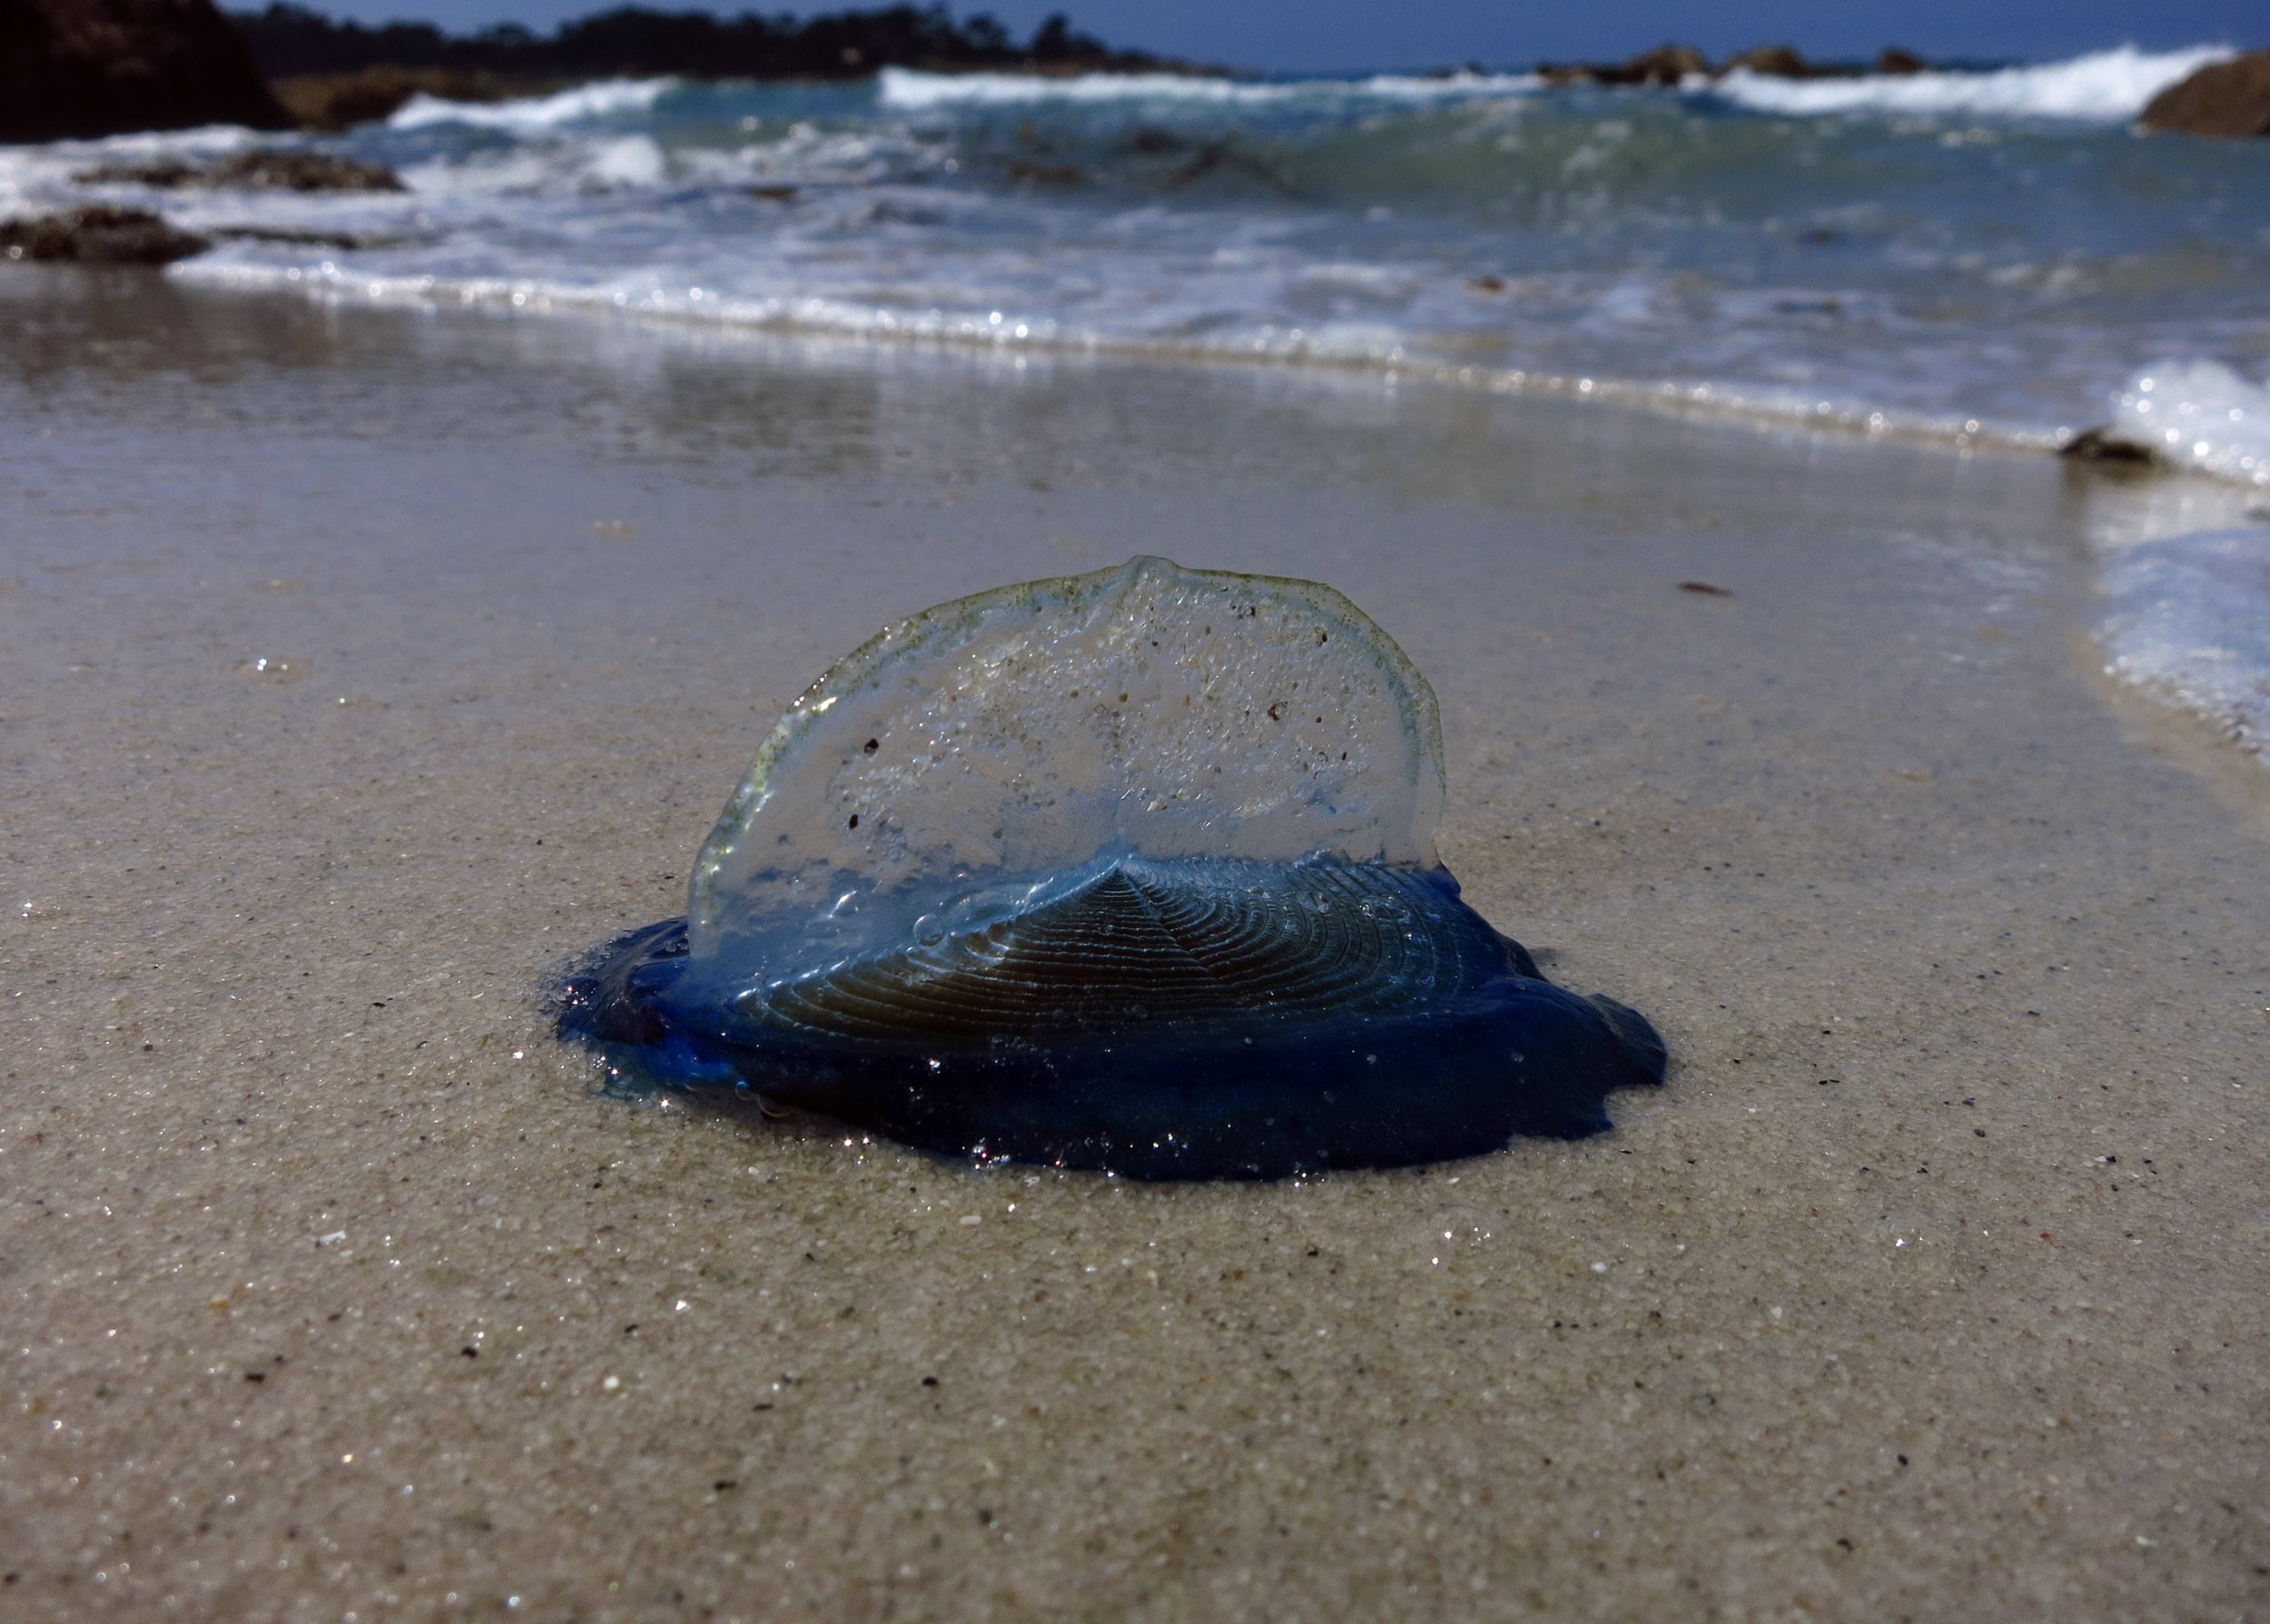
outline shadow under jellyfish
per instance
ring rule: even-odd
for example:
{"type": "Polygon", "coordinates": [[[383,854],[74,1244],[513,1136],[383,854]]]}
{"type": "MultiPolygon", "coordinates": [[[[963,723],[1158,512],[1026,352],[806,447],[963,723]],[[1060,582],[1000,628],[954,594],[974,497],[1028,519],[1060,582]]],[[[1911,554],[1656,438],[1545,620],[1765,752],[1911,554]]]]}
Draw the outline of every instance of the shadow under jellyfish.
{"type": "Polygon", "coordinates": [[[595,953],[565,984],[559,1025],[628,1074],[666,1087],[744,1089],[936,1152],[1100,1169],[1143,1178],[1271,1177],[1335,1167],[1379,1167],[1476,1155],[1524,1134],[1574,1137],[1605,1128],[1608,1091],[1662,1080],[1664,1046],[1634,1010],[1551,985],[1527,952],[1466,907],[1432,843],[1445,794],[1436,697],[1399,647],[1345,596],[1321,584],[1193,569],[1141,556],[1119,568],[1006,587],[936,606],[885,631],[830,669],[780,719],[696,858],[686,917],[637,930],[595,953]]]}

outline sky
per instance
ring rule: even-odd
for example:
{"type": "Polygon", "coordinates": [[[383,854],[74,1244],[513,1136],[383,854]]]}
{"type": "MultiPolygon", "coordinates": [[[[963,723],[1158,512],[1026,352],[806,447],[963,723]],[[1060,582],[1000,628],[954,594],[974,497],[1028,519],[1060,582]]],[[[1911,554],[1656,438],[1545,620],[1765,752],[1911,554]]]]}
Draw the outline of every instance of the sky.
{"type": "MultiPolygon", "coordinates": [[[[2205,43],[2270,46],[2270,6],[2260,0],[1595,0],[1520,5],[1506,0],[984,0],[951,6],[957,16],[989,9],[1022,39],[1049,10],[1065,9],[1078,27],[1113,44],[1269,73],[1440,66],[1469,62],[1520,66],[1543,59],[1617,59],[1667,41],[1694,44],[1716,57],[1757,44],[1786,42],[1820,59],[1863,57],[1891,43],[1933,56],[2044,60],[2127,43],[2155,49],[2205,43]]],[[[310,0],[314,9],[366,22],[421,18],[460,31],[511,20],[541,29],[620,0],[310,0]]],[[[654,8],[807,13],[881,5],[888,0],[835,0],[819,6],[744,0],[699,6],[698,0],[640,0],[654,8]]],[[[264,0],[222,0],[228,9],[254,9],[264,0]]]]}

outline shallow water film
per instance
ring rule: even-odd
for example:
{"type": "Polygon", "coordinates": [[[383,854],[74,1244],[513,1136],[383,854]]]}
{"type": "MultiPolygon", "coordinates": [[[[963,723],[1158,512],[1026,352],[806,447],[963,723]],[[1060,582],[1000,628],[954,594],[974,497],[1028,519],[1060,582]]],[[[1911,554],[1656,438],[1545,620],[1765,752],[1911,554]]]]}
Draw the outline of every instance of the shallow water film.
{"type": "Polygon", "coordinates": [[[1544,980],[1530,955],[1466,905],[1433,847],[1444,792],[1433,693],[1392,639],[1338,593],[1314,583],[1199,571],[1140,557],[1115,570],[1015,586],[942,605],[891,628],[830,670],[781,719],[696,861],[687,917],[635,930],[591,956],[562,989],[562,1032],[603,1048],[618,1072],[654,1086],[751,1092],[944,1154],[1041,1162],[1149,1177],[1273,1177],[1334,1167],[1396,1166],[1485,1153],[1522,1134],[1574,1137],[1605,1128],[1608,1091],[1662,1079],[1664,1048],[1644,1019],[1610,999],[1575,996],[1544,980]]]}

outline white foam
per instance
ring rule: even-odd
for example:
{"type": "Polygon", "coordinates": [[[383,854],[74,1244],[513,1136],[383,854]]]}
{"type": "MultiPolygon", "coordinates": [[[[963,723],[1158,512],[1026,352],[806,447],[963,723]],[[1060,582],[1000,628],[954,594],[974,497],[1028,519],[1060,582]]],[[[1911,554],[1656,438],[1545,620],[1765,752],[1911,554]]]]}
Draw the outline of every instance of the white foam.
{"type": "Polygon", "coordinates": [[[0,216],[24,211],[45,211],[94,201],[104,193],[91,192],[74,179],[78,171],[104,162],[171,157],[204,159],[248,147],[260,138],[252,130],[237,125],[205,125],[186,130],[139,133],[88,140],[0,146],[0,216]]]}
{"type": "Polygon", "coordinates": [[[2170,463],[2251,485],[2270,486],[2270,389],[2250,383],[2219,362],[2199,361],[2165,363],[2141,370],[2114,399],[2117,438],[2150,447],[2170,463]]]}
{"type": "Polygon", "coordinates": [[[414,96],[388,119],[389,127],[403,131],[448,123],[525,133],[545,130],[605,117],[649,111],[662,95],[680,83],[671,76],[642,80],[615,80],[600,82],[544,96],[487,103],[453,101],[421,93],[414,96]]]}
{"type": "Polygon", "coordinates": [[[1151,360],[1228,361],[1315,369],[1317,376],[1383,373],[1507,394],[1541,396],[1764,425],[1957,447],[2048,450],[2068,433],[1926,412],[1893,412],[1780,390],[1446,362],[1412,352],[1408,333],[1393,324],[1358,320],[1314,320],[1295,327],[1269,321],[1154,320],[1143,326],[1091,308],[1081,320],[988,310],[983,289],[937,284],[938,303],[915,308],[800,289],[791,268],[771,288],[688,287],[641,269],[587,281],[555,280],[461,267],[453,273],[382,271],[356,261],[290,262],[291,251],[232,247],[169,268],[174,278],[209,285],[289,291],[327,301],[614,316],[806,338],[966,346],[1039,359],[1060,355],[1113,355],[1151,360]]]}
{"type": "Polygon", "coordinates": [[[2243,528],[2182,535],[2138,544],[2121,552],[2107,567],[2104,583],[2112,604],[2105,628],[2108,674],[2213,723],[2243,749],[2260,756],[2270,738],[2270,528],[2243,528]]]}
{"type": "Polygon", "coordinates": [[[602,182],[621,185],[649,185],[660,182],[666,172],[666,160],[662,148],[650,135],[634,134],[598,143],[589,156],[588,168],[593,178],[602,182]]]}
{"type": "Polygon", "coordinates": [[[27,149],[77,156],[96,155],[107,159],[130,159],[146,156],[216,155],[245,148],[269,138],[243,125],[210,124],[183,129],[131,133],[75,142],[58,142],[43,148],[27,149]]]}
{"type": "Polygon", "coordinates": [[[2156,94],[2209,64],[2235,55],[2228,46],[2212,45],[2152,54],[2127,45],[2058,62],[1983,72],[1931,71],[1911,74],[1810,80],[1781,79],[1739,70],[1716,82],[1689,82],[1755,111],[1793,115],[1872,113],[1921,116],[2040,118],[2117,122],[2135,118],[2156,94]]]}
{"type": "Polygon", "coordinates": [[[1063,102],[1143,101],[1225,104],[1248,104],[1351,98],[1411,101],[1528,94],[1538,88],[1539,81],[1530,74],[1376,75],[1358,79],[1259,82],[1174,74],[1095,73],[1064,76],[985,73],[947,75],[889,66],[879,74],[878,97],[884,106],[913,110],[954,105],[999,105],[1063,102]]]}

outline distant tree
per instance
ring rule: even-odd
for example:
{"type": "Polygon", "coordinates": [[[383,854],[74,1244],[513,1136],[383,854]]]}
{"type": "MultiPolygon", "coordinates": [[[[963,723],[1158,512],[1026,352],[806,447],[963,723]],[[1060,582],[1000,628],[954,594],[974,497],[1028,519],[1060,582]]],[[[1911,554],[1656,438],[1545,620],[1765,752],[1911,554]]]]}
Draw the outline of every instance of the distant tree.
{"type": "Polygon", "coordinates": [[[1036,31],[1027,54],[1034,61],[1046,63],[1091,62],[1111,57],[1114,54],[1095,38],[1073,31],[1065,13],[1050,14],[1036,31]]]}
{"type": "Polygon", "coordinates": [[[262,72],[271,77],[352,74],[371,68],[437,69],[551,79],[633,74],[726,77],[835,79],[865,75],[884,65],[1007,66],[1022,62],[1140,67],[1154,60],[1135,53],[1115,54],[1090,36],[1078,34],[1061,12],[1046,18],[1024,52],[1019,52],[996,17],[982,13],[959,25],[945,5],[907,5],[795,17],[661,11],[625,5],[563,23],[548,36],[508,23],[467,36],[448,35],[428,24],[388,24],[374,28],[334,20],[289,0],[275,0],[264,10],[233,16],[262,72]]]}
{"type": "Polygon", "coordinates": [[[962,25],[962,34],[973,49],[986,54],[1009,54],[1012,50],[1009,34],[1001,23],[990,12],[972,15],[962,25]]]}
{"type": "Polygon", "coordinates": [[[1071,54],[1070,25],[1066,15],[1061,12],[1049,15],[1036,31],[1029,53],[1035,60],[1045,61],[1058,60],[1071,54]]]}

